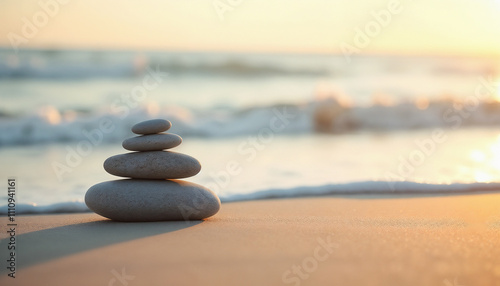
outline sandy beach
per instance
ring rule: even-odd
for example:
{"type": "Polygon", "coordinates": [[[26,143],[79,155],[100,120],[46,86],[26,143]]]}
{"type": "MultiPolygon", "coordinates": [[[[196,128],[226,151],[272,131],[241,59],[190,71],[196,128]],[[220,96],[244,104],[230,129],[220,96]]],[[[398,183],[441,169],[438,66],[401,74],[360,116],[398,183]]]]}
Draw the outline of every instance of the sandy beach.
{"type": "MultiPolygon", "coordinates": [[[[253,201],[224,204],[219,214],[204,221],[187,222],[115,223],[94,214],[76,214],[25,216],[18,216],[17,238],[16,279],[9,278],[5,266],[0,281],[2,285],[423,285],[498,285],[500,278],[500,249],[497,244],[500,233],[500,194],[477,194],[479,195],[419,197],[332,197],[253,201]]],[[[2,260],[7,257],[6,232],[2,234],[2,260]]],[[[6,226],[7,220],[2,218],[2,224],[6,226]]]]}
{"type": "Polygon", "coordinates": [[[310,1],[158,1],[8,0],[0,10],[0,166],[4,186],[0,201],[0,286],[96,286],[177,285],[327,286],[500,286],[500,1],[414,1],[410,0],[310,1]]]}

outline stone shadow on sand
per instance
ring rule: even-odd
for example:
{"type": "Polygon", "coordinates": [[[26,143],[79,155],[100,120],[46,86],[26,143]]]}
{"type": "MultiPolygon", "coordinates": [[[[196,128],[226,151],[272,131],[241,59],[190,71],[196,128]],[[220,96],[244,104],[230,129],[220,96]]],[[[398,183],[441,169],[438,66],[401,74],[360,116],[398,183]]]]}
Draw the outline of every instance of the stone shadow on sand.
{"type": "MultiPolygon", "coordinates": [[[[16,236],[16,271],[24,268],[55,259],[94,249],[110,245],[167,233],[177,231],[194,226],[204,221],[180,221],[158,222],[116,222],[109,220],[102,220],[69,225],[36,231],[23,234],[16,236]]],[[[8,238],[0,240],[0,245],[2,248],[3,257],[7,257],[7,248],[8,238]]],[[[0,271],[1,275],[8,273],[8,269],[4,267],[0,271]]]]}

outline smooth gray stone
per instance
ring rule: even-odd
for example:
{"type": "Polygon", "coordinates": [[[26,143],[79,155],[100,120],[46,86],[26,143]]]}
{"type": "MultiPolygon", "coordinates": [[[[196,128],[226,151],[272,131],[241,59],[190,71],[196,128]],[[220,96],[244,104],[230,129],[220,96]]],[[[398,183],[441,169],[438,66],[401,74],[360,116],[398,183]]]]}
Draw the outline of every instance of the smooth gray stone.
{"type": "Polygon", "coordinates": [[[133,133],[140,134],[154,134],[166,131],[170,129],[171,125],[170,121],[162,119],[152,119],[135,124],[131,129],[133,133]]]}
{"type": "Polygon", "coordinates": [[[93,186],[88,190],[85,196],[85,203],[91,210],[100,215],[113,220],[122,221],[159,221],[182,220],[199,220],[212,216],[218,212],[220,208],[220,201],[216,194],[210,190],[200,185],[193,183],[180,180],[147,180],[125,179],[100,183],[93,186]]]}
{"type": "Polygon", "coordinates": [[[201,169],[201,165],[198,160],[190,156],[184,154],[168,151],[148,151],[144,152],[134,152],[112,156],[105,160],[104,165],[104,169],[109,173],[117,176],[141,179],[175,179],[191,177],[199,173],[201,169]]]}
{"type": "Polygon", "coordinates": [[[122,146],[126,149],[132,151],[161,151],[161,150],[173,148],[180,145],[182,142],[182,138],[176,134],[172,134],[168,133],[164,134],[155,134],[145,135],[129,138],[123,141],[122,146]]]}

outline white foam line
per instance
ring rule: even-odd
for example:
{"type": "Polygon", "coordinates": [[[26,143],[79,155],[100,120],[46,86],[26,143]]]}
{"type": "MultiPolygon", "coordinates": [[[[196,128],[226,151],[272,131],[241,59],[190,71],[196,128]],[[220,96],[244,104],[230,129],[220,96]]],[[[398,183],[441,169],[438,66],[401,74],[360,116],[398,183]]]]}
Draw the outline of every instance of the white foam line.
{"type": "MultiPolygon", "coordinates": [[[[230,202],[268,199],[292,198],[297,197],[317,197],[335,195],[403,195],[407,194],[411,195],[454,194],[461,194],[485,192],[496,192],[500,191],[500,183],[477,183],[463,184],[459,183],[451,184],[427,184],[410,182],[365,181],[340,184],[331,184],[316,186],[303,186],[286,189],[273,189],[263,190],[247,194],[237,194],[221,197],[221,201],[225,203],[230,202]],[[394,190],[390,189],[392,185],[394,190]]],[[[16,214],[43,214],[66,213],[81,213],[90,212],[84,202],[78,201],[74,202],[61,202],[43,206],[38,206],[35,204],[20,204],[16,205],[16,214]]],[[[0,206],[0,214],[4,215],[7,214],[7,205],[0,206]]]]}

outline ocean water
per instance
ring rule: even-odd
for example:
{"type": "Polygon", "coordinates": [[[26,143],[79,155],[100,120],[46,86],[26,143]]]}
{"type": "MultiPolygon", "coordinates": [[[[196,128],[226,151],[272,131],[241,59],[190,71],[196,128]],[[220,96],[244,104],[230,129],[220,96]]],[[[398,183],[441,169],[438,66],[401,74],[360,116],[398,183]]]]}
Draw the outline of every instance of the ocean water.
{"type": "MultiPolygon", "coordinates": [[[[359,56],[348,62],[340,55],[232,54],[161,52],[24,50],[16,54],[6,49],[0,51],[0,171],[4,179],[15,177],[18,184],[18,211],[31,213],[87,211],[83,199],[86,190],[95,183],[118,178],[105,173],[101,163],[110,156],[126,152],[120,142],[132,135],[130,127],[137,122],[152,118],[165,118],[174,123],[171,131],[182,136],[185,141],[175,150],[196,157],[203,164],[202,172],[189,180],[210,187],[225,201],[281,197],[342,194],[458,193],[499,190],[500,179],[500,60],[488,58],[373,56],[359,56]]],[[[6,192],[0,198],[7,204],[6,192]]]]}

